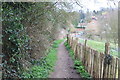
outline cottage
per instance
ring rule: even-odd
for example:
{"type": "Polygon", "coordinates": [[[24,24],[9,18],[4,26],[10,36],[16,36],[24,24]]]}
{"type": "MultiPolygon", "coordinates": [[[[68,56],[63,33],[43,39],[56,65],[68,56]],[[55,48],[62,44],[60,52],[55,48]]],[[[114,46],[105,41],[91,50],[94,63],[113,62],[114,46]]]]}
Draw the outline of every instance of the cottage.
{"type": "Polygon", "coordinates": [[[100,25],[99,22],[98,22],[96,17],[94,16],[92,16],[92,18],[91,22],[88,23],[86,29],[85,27],[85,32],[89,34],[95,34],[95,35],[99,34],[100,31],[99,26],[100,25]]]}
{"type": "Polygon", "coordinates": [[[76,28],[76,32],[83,32],[87,26],[87,23],[79,23],[77,27],[76,28]]]}

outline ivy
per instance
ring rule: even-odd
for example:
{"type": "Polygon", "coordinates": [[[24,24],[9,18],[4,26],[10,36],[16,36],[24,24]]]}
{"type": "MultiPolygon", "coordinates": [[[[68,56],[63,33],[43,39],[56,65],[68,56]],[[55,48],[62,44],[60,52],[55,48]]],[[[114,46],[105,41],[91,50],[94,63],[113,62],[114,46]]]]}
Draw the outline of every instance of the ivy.
{"type": "Polygon", "coordinates": [[[3,67],[4,71],[3,72],[3,78],[14,78],[12,77],[20,78],[20,73],[22,69],[22,65],[24,64],[20,63],[21,59],[25,58],[26,56],[24,55],[29,55],[29,54],[28,50],[30,49],[29,45],[29,41],[30,39],[26,32],[26,29],[23,24],[22,21],[26,20],[23,18],[27,11],[25,11],[26,9],[27,7],[28,9],[31,4],[32,3],[19,3],[15,2],[17,3],[7,2],[3,2],[2,5],[2,18],[3,34],[3,53],[5,56],[3,58],[3,64],[4,62],[3,67]],[[26,8],[24,8],[25,6],[26,8]]]}
{"type": "MultiPolygon", "coordinates": [[[[25,71],[24,70],[23,68],[24,64],[30,63],[30,65],[35,63],[32,63],[32,61],[38,61],[34,58],[33,58],[32,54],[35,55],[41,55],[37,58],[40,58],[45,52],[54,40],[56,40],[59,33],[60,29],[65,27],[69,19],[72,23],[73,19],[71,21],[70,17],[70,16],[74,14],[70,14],[68,17],[68,13],[70,12],[66,12],[66,11],[62,9],[58,9],[58,7],[56,7],[57,3],[58,2],[49,2],[51,3],[45,2],[41,3],[27,2],[2,2],[2,10],[1,8],[2,14],[2,31],[3,37],[2,35],[3,46],[3,50],[2,50],[4,55],[3,60],[3,78],[11,78],[15,77],[16,78],[20,78],[21,76],[21,72],[25,71]],[[39,52],[33,48],[32,50],[30,46],[32,46],[39,47],[37,48],[39,52]]],[[[59,46],[57,45],[52,45],[54,48],[59,46]]],[[[58,5],[64,5],[63,3],[59,3],[58,5]]],[[[57,44],[56,41],[55,43],[57,44]]]]}

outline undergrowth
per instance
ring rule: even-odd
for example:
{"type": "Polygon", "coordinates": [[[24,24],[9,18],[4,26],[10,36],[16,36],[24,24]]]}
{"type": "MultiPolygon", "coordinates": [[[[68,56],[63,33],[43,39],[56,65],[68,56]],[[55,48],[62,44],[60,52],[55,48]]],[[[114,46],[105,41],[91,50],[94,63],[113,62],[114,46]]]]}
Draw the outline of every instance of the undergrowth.
{"type": "Polygon", "coordinates": [[[57,58],[57,49],[58,45],[64,40],[58,40],[54,41],[54,42],[48,53],[49,54],[38,61],[33,63],[38,63],[33,65],[35,66],[33,66],[28,70],[24,72],[23,71],[23,76],[22,74],[23,78],[48,78],[49,73],[54,70],[53,69],[53,68],[56,62],[57,58]]]}
{"type": "Polygon", "coordinates": [[[63,44],[65,45],[67,50],[68,50],[70,55],[72,58],[74,62],[74,67],[80,75],[82,78],[91,79],[92,78],[89,73],[85,70],[85,68],[80,60],[75,59],[73,50],[71,49],[70,45],[66,42],[63,44]]]}

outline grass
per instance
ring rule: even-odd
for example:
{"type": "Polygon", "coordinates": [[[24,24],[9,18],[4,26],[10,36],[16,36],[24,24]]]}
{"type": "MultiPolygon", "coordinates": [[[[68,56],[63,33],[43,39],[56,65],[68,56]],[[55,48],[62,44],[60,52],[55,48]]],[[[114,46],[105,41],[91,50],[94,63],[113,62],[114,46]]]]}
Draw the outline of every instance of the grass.
{"type": "MultiPolygon", "coordinates": [[[[105,50],[105,42],[100,42],[92,40],[87,40],[87,45],[96,50],[99,52],[104,52],[105,50]]],[[[116,57],[118,56],[118,51],[115,51],[115,45],[111,43],[110,44],[110,54],[116,57]]],[[[82,43],[86,42],[82,39],[80,39],[80,42],[82,43]]]]}
{"type": "Polygon", "coordinates": [[[57,58],[57,49],[58,45],[64,40],[57,40],[55,41],[54,41],[52,46],[49,51],[48,55],[38,61],[34,61],[34,63],[39,63],[39,65],[35,64],[30,68],[26,71],[24,73],[23,71],[22,77],[25,78],[48,78],[49,73],[53,71],[54,69],[53,68],[56,62],[57,58]]]}
{"type": "Polygon", "coordinates": [[[85,68],[80,60],[75,59],[73,50],[71,48],[67,42],[66,42],[63,44],[67,47],[66,48],[69,52],[69,53],[72,58],[74,62],[74,67],[80,75],[82,78],[91,79],[92,78],[89,73],[85,70],[85,68]]]}

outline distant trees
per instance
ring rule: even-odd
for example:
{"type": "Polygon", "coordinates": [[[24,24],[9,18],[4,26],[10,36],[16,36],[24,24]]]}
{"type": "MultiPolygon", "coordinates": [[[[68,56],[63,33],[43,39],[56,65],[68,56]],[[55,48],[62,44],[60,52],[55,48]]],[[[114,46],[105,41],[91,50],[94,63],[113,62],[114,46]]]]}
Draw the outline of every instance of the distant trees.
{"type": "Polygon", "coordinates": [[[104,8],[106,9],[101,9],[101,11],[97,11],[97,13],[94,13],[96,11],[92,11],[94,12],[92,13],[88,12],[86,13],[87,17],[86,15],[86,19],[88,23],[87,27],[85,33],[86,31],[86,37],[90,39],[95,39],[104,41],[111,42],[117,44],[118,42],[118,10],[116,7],[115,9],[111,8],[104,8]],[[92,20],[92,16],[94,16],[98,19],[95,21],[92,20]]]}
{"type": "Polygon", "coordinates": [[[106,13],[101,16],[103,17],[99,17],[99,22],[101,23],[101,27],[99,28],[101,28],[101,32],[100,36],[104,38],[106,41],[113,42],[116,44],[118,41],[118,12],[117,11],[119,10],[115,9],[112,10],[109,9],[109,10],[102,13],[106,13]]]}

